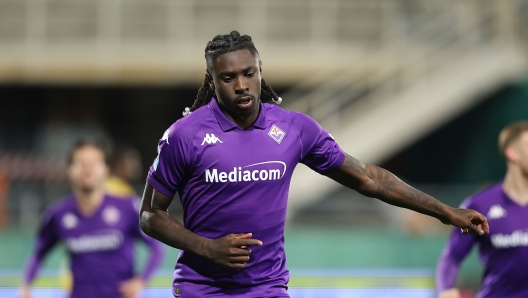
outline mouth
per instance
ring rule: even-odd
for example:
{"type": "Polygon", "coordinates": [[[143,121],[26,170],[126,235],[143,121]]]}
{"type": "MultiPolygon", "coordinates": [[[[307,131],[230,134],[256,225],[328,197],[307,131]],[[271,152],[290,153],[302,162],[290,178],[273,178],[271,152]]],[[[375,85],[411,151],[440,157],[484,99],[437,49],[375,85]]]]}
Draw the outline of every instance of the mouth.
{"type": "Polygon", "coordinates": [[[253,97],[251,96],[240,96],[242,97],[238,97],[235,102],[241,108],[246,109],[252,106],[253,97]]]}

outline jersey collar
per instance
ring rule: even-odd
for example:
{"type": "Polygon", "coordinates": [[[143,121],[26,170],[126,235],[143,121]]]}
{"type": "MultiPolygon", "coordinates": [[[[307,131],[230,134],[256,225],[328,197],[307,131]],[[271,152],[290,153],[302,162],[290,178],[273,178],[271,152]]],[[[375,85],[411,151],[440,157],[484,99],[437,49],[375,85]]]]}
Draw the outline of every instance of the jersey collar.
{"type": "MultiPolygon", "coordinates": [[[[223,131],[228,131],[238,127],[238,125],[229,119],[221,110],[215,97],[213,97],[208,105],[213,112],[220,126],[223,131]]],[[[256,120],[252,125],[252,127],[262,129],[266,129],[266,123],[265,112],[264,107],[261,101],[259,99],[259,103],[260,107],[259,110],[259,114],[256,120]]]]}

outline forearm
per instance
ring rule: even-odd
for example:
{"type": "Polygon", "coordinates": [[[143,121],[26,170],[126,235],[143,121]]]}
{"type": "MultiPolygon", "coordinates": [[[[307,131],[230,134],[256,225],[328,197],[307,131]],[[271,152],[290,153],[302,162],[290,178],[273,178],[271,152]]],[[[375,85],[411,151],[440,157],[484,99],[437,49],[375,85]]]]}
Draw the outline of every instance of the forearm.
{"type": "Polygon", "coordinates": [[[389,171],[373,165],[365,165],[365,171],[370,180],[358,188],[359,192],[367,196],[377,198],[389,204],[410,209],[420,213],[432,216],[444,222],[447,220],[450,207],[442,203],[429,195],[418,190],[407,184],[389,171]]]}
{"type": "Polygon", "coordinates": [[[188,230],[174,218],[164,211],[156,209],[146,211],[142,209],[141,213],[140,222],[142,230],[148,235],[172,247],[183,250],[190,251],[201,256],[207,257],[206,252],[209,239],[198,235],[188,230]]]}
{"type": "Polygon", "coordinates": [[[151,238],[146,242],[149,248],[150,256],[141,275],[141,279],[145,282],[147,282],[161,263],[165,255],[165,253],[161,243],[151,238]]]}
{"type": "Polygon", "coordinates": [[[41,262],[40,258],[37,257],[37,255],[33,254],[29,259],[27,264],[26,265],[23,275],[23,286],[25,286],[29,287],[35,278],[41,262]]]}
{"type": "Polygon", "coordinates": [[[446,290],[453,288],[455,285],[456,281],[459,271],[459,263],[453,258],[451,256],[444,253],[441,257],[437,267],[436,274],[436,286],[439,293],[446,290]]]}

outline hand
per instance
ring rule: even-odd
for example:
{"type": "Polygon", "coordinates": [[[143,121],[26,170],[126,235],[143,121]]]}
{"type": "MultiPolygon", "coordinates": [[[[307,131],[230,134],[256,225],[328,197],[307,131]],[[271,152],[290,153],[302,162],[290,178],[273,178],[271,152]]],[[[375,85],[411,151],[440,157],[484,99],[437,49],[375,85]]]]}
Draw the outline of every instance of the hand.
{"type": "Polygon", "coordinates": [[[446,220],[441,222],[446,224],[450,224],[460,228],[463,234],[476,234],[478,235],[489,234],[489,228],[487,220],[485,216],[474,210],[468,209],[456,208],[452,208],[450,214],[446,220]]]}
{"type": "Polygon", "coordinates": [[[141,278],[137,277],[134,277],[130,279],[125,281],[120,284],[119,291],[121,294],[123,298],[137,298],[141,295],[140,294],[144,287],[144,282],[141,278]]]}
{"type": "Polygon", "coordinates": [[[32,298],[31,292],[29,287],[27,286],[22,286],[20,293],[20,298],[32,298]]]}
{"type": "Polygon", "coordinates": [[[251,250],[248,246],[262,246],[262,241],[256,239],[252,239],[252,233],[248,233],[244,234],[230,234],[214,240],[209,240],[206,256],[213,261],[219,264],[230,268],[239,269],[246,268],[250,258],[251,250]]]}
{"type": "Polygon", "coordinates": [[[461,298],[459,290],[455,288],[451,288],[451,289],[446,290],[440,293],[439,294],[438,298],[461,298]]]}

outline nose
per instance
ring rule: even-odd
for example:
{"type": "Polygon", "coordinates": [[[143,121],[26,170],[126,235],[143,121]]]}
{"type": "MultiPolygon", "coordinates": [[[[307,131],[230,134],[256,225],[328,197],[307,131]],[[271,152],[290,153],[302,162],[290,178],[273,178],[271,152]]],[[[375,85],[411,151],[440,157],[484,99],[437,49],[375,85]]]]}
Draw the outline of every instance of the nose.
{"type": "Polygon", "coordinates": [[[236,94],[240,94],[243,93],[249,89],[249,85],[248,85],[246,80],[242,77],[238,77],[235,82],[235,92],[236,94]]]}

